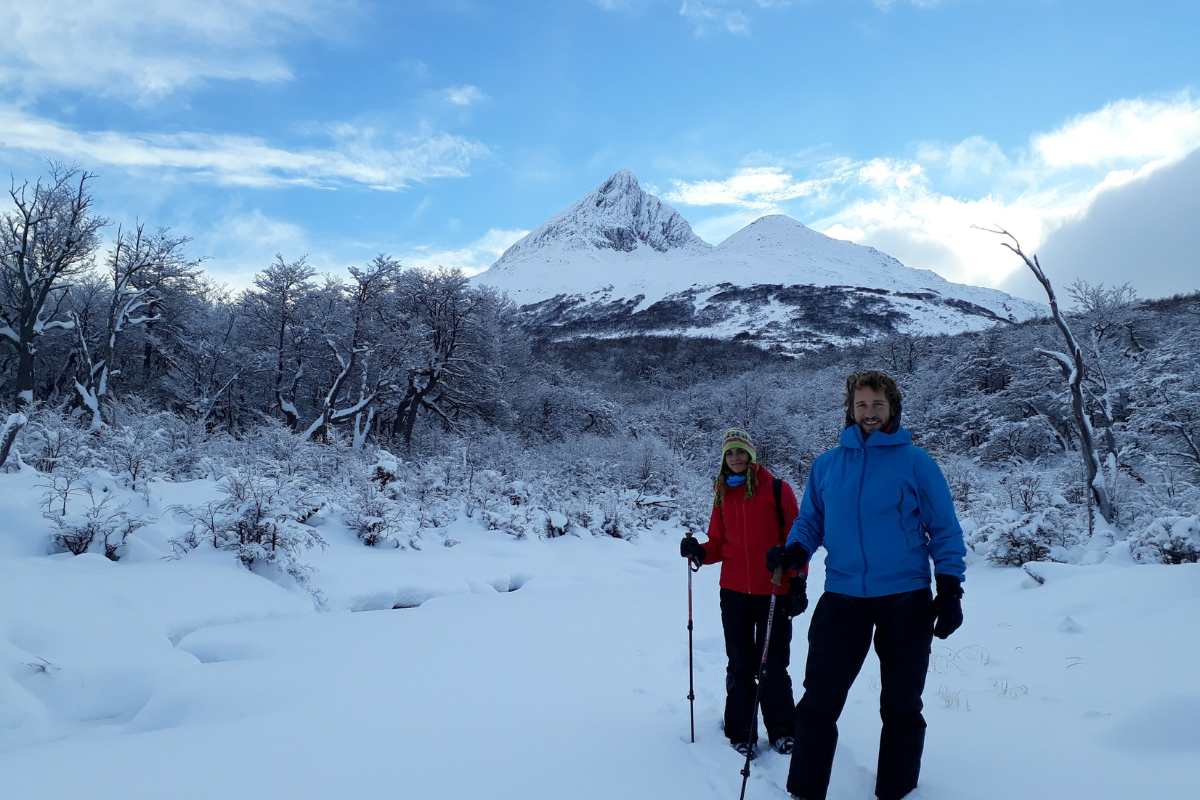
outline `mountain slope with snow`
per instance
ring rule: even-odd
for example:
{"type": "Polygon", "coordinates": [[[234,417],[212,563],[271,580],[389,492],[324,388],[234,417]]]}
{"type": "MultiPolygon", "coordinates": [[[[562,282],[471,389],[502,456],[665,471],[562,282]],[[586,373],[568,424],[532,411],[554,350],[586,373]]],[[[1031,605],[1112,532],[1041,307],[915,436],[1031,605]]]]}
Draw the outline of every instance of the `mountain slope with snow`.
{"type": "Polygon", "coordinates": [[[532,326],[555,338],[624,336],[631,334],[741,338],[786,352],[858,341],[894,333],[933,334],[979,330],[999,322],[1018,322],[1044,313],[1043,307],[991,289],[952,283],[929,270],[914,269],[873,248],[827,237],[782,214],[760,218],[715,247],[703,242],[675,210],[641,188],[633,174],[621,170],[590,194],[509,248],[476,282],[502,290],[525,308],[532,326]]]}

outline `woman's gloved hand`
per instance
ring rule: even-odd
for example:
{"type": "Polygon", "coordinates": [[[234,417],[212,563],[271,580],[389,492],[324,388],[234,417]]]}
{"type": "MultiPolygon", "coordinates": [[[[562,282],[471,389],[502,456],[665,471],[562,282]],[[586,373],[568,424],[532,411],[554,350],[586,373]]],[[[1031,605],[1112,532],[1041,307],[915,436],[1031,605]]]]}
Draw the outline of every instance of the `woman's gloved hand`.
{"type": "Polygon", "coordinates": [[[706,556],[703,546],[693,537],[689,535],[684,537],[680,543],[680,555],[690,560],[697,566],[703,563],[706,556]]]}

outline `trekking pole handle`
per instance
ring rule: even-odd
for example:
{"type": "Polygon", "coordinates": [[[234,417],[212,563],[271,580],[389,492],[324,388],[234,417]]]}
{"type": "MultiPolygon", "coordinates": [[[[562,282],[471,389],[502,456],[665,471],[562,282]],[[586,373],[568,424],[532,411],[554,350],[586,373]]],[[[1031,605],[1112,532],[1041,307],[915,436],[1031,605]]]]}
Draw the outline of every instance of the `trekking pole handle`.
{"type": "Polygon", "coordinates": [[[776,586],[782,586],[783,572],[783,568],[779,566],[773,573],[771,579],[772,583],[776,586]]]}
{"type": "MultiPolygon", "coordinates": [[[[701,564],[694,560],[693,558],[689,557],[687,561],[690,571],[694,573],[700,571],[701,564]]],[[[685,532],[685,538],[695,541],[695,535],[689,530],[685,532]]]]}

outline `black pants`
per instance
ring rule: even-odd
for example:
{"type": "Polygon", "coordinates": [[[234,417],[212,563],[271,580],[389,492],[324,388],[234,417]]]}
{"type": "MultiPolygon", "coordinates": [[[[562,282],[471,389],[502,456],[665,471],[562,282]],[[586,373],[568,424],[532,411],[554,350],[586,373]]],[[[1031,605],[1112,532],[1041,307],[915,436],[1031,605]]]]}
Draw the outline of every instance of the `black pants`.
{"type": "MultiPolygon", "coordinates": [[[[726,685],[727,693],[723,728],[732,743],[751,742],[757,739],[757,731],[752,730],[758,671],[761,665],[763,638],[767,625],[770,597],[720,589],[722,619],[728,660],[726,685]]],[[[793,734],[794,719],[792,683],[787,671],[790,657],[791,621],[787,613],[786,597],[780,596],[776,604],[761,700],[761,711],[770,741],[793,734]]]]}
{"type": "Polygon", "coordinates": [[[882,723],[875,795],[884,800],[899,800],[917,785],[926,727],[921,700],[931,650],[933,614],[931,590],[926,589],[874,598],[859,598],[828,592],[821,597],[811,619],[803,697],[796,708],[796,742],[787,783],[788,792],[808,800],[825,800],[838,736],[836,723],[869,649],[872,636],[881,667],[880,711],[882,723]]]}

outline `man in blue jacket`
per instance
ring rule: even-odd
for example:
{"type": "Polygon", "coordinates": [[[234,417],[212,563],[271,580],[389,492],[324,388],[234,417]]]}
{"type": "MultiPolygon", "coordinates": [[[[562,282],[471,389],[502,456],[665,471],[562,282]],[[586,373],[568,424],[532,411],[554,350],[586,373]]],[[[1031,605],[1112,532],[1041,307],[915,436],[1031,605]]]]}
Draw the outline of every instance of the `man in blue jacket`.
{"type": "Polygon", "coordinates": [[[851,686],[865,660],[873,636],[881,670],[880,710],[882,726],[875,792],[879,800],[899,800],[917,786],[926,726],[922,713],[922,696],[933,635],[945,639],[962,624],[961,585],[965,577],[965,545],[947,484],[938,466],[900,425],[901,395],[895,381],[882,372],[861,372],[848,378],[845,397],[846,423],[838,446],[821,455],[813,464],[798,514],[785,545],[767,552],[767,569],[802,567],[820,545],[827,549],[825,591],[812,614],[803,696],[796,708],[796,737],[786,789],[797,799],[825,800],[837,739],[837,722],[851,686]],[[930,589],[931,559],[937,588],[936,599],[930,589]]]}

